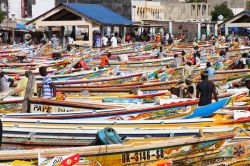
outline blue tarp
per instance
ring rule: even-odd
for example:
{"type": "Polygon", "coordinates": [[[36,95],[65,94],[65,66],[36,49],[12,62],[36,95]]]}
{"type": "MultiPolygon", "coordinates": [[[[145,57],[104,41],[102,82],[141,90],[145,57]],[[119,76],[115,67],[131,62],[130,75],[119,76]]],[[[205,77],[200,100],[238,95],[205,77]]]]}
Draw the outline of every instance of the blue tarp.
{"type": "Polygon", "coordinates": [[[26,25],[18,23],[16,24],[16,28],[23,29],[27,28],[26,27],[26,25]]]}
{"type": "Polygon", "coordinates": [[[17,23],[16,26],[16,28],[21,29],[31,29],[29,30],[33,29],[33,26],[26,26],[25,24],[17,23]]]}
{"type": "Polygon", "coordinates": [[[208,117],[215,112],[220,109],[223,108],[230,99],[231,98],[224,98],[226,99],[222,99],[217,102],[213,103],[210,104],[205,106],[196,108],[192,114],[185,117],[184,119],[188,119],[193,118],[201,117],[205,118],[208,117]]]}
{"type": "Polygon", "coordinates": [[[95,20],[95,21],[103,24],[118,25],[131,25],[132,23],[132,21],[120,15],[105,7],[101,5],[97,4],[84,4],[66,3],[62,3],[66,6],[74,10],[91,19],[95,20]]]}

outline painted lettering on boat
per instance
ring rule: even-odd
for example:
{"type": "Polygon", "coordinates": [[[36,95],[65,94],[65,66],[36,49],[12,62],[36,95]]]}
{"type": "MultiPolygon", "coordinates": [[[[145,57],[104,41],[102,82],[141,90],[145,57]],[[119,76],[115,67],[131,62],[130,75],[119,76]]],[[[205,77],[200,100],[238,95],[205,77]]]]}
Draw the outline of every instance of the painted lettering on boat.
{"type": "Polygon", "coordinates": [[[67,107],[55,106],[45,105],[35,104],[31,104],[30,108],[30,112],[32,113],[36,113],[41,112],[39,113],[43,112],[41,113],[57,112],[73,112],[78,111],[73,108],[67,107]]]}
{"type": "Polygon", "coordinates": [[[229,157],[231,156],[227,157],[219,157],[203,160],[202,161],[202,166],[211,165],[209,164],[214,164],[226,161],[233,158],[234,157],[229,157]]]}
{"type": "Polygon", "coordinates": [[[131,153],[126,153],[122,154],[122,162],[123,164],[128,163],[134,163],[147,161],[156,160],[164,158],[164,153],[163,149],[156,149],[158,150],[144,151],[137,152],[131,153]]]}

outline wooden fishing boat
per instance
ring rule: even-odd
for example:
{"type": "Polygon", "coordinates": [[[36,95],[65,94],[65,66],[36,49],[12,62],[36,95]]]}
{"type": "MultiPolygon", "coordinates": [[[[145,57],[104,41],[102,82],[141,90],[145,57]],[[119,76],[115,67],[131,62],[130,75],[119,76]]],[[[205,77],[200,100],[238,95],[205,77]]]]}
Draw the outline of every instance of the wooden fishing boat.
{"type": "Polygon", "coordinates": [[[203,166],[212,165],[217,166],[226,164],[231,165],[240,165],[249,164],[250,162],[249,158],[250,154],[248,150],[250,148],[249,145],[249,140],[243,140],[233,140],[232,142],[222,145],[221,148],[214,151],[208,153],[204,152],[204,155],[199,155],[201,156],[195,155],[190,155],[186,156],[186,158],[183,157],[177,158],[172,161],[174,165],[184,165],[182,164],[189,165],[196,165],[203,166]]]}
{"type": "Polygon", "coordinates": [[[17,112],[21,111],[23,99],[11,99],[13,100],[5,101],[0,101],[0,112],[3,113],[17,112]]]}
{"type": "Polygon", "coordinates": [[[231,132],[225,132],[227,133],[215,134],[210,134],[206,136],[202,137],[181,137],[177,139],[173,138],[165,139],[157,139],[133,140],[125,142],[122,144],[102,146],[83,147],[67,148],[57,148],[49,149],[41,150],[43,149],[29,150],[15,150],[11,151],[11,155],[9,155],[10,151],[6,150],[0,151],[0,160],[34,159],[38,159],[37,153],[39,153],[40,157],[49,158],[58,156],[62,156],[74,153],[79,153],[79,155],[90,161],[98,161],[102,165],[122,165],[142,163],[148,163],[153,162],[160,159],[174,159],[174,158],[199,152],[205,150],[210,151],[218,149],[222,146],[225,140],[232,139],[235,135],[231,132]]]}
{"type": "MultiPolygon", "coordinates": [[[[62,85],[77,84],[89,83],[98,82],[112,81],[117,80],[130,79],[138,77],[140,78],[143,74],[144,73],[140,73],[138,74],[132,74],[124,76],[109,77],[105,78],[89,79],[81,79],[75,80],[59,81],[54,81],[53,83],[56,85],[62,85]]],[[[38,82],[38,86],[41,86],[41,83],[38,82]]]]}
{"type": "MultiPolygon", "coordinates": [[[[72,93],[82,92],[82,91],[86,90],[90,92],[111,92],[109,93],[116,92],[131,92],[132,89],[135,89],[140,88],[140,90],[145,91],[153,91],[164,90],[168,90],[173,86],[182,80],[178,79],[177,80],[167,81],[162,81],[154,80],[150,82],[126,82],[122,84],[115,84],[109,85],[111,84],[105,85],[68,85],[70,86],[66,85],[57,87],[57,91],[59,92],[72,93]]],[[[209,80],[216,82],[217,81],[226,81],[226,78],[222,77],[223,78],[213,78],[209,80]]],[[[194,80],[194,82],[200,82],[200,79],[196,79],[198,80],[194,80]]]]}
{"type": "MultiPolygon", "coordinates": [[[[130,61],[126,62],[126,64],[131,65],[133,65],[140,64],[140,65],[152,63],[160,63],[171,62],[173,59],[173,57],[168,57],[170,58],[156,59],[149,60],[139,61],[130,61]]],[[[110,65],[120,65],[124,63],[125,62],[120,62],[110,61],[110,63],[109,61],[110,65]]],[[[93,61],[89,64],[98,65],[99,65],[100,62],[95,62],[93,61]]]]}
{"type": "Polygon", "coordinates": [[[172,101],[174,100],[169,100],[159,103],[163,103],[160,105],[150,104],[136,105],[132,105],[124,107],[122,106],[118,106],[114,104],[110,105],[104,104],[95,104],[79,102],[59,101],[50,100],[46,99],[34,98],[29,99],[28,110],[31,113],[14,114],[5,114],[1,116],[13,118],[13,117],[24,118],[29,118],[33,119],[37,118],[44,119],[70,119],[74,118],[89,119],[102,119],[114,120],[118,119],[122,120],[145,119],[158,119],[162,118],[164,119],[184,116],[190,114],[194,111],[195,117],[199,116],[201,117],[208,116],[219,109],[223,107],[231,98],[223,99],[221,102],[212,104],[210,105],[215,105],[207,112],[203,112],[203,114],[196,114],[196,112],[200,112],[193,109],[188,109],[184,107],[187,106],[196,105],[199,101],[196,99],[189,99],[183,100],[183,99],[172,101]]]}
{"type": "MultiPolygon", "coordinates": [[[[96,133],[101,129],[88,127],[84,128],[80,128],[74,125],[70,126],[56,125],[58,126],[52,126],[36,124],[32,124],[16,123],[10,124],[3,122],[3,132],[2,146],[7,147],[21,147],[30,149],[33,148],[50,148],[50,146],[57,147],[65,147],[84,146],[88,145],[96,139],[96,133]]],[[[200,135],[200,129],[204,133],[215,133],[228,132],[233,130],[234,126],[227,127],[226,125],[222,127],[214,127],[192,128],[178,128],[162,129],[158,128],[150,129],[146,129],[139,127],[135,128],[131,127],[127,128],[120,128],[114,127],[114,128],[121,138],[125,138],[127,140],[135,139],[156,138],[178,137],[183,136],[189,136],[193,135],[198,136],[200,135]]]]}

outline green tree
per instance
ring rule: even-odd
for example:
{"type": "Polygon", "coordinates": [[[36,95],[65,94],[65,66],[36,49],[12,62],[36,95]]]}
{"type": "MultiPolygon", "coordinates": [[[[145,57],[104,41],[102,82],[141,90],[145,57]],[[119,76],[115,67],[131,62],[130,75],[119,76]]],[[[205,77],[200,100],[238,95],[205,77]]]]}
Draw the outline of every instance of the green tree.
{"type": "Polygon", "coordinates": [[[2,21],[3,21],[5,16],[5,12],[4,12],[0,10],[0,23],[2,23],[2,21]]]}
{"type": "Polygon", "coordinates": [[[231,9],[230,8],[229,9],[227,5],[223,3],[224,4],[218,5],[216,5],[214,9],[211,13],[212,17],[212,21],[218,21],[218,16],[221,15],[225,18],[222,20],[227,20],[232,18],[234,15],[231,9]]]}

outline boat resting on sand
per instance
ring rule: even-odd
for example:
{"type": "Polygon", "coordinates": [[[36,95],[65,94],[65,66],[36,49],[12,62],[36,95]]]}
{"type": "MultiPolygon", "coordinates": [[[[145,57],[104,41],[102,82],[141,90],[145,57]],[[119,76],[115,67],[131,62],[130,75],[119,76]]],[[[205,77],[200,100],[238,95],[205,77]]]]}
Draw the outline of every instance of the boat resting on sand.
{"type": "Polygon", "coordinates": [[[99,161],[97,162],[104,166],[114,165],[112,166],[128,165],[142,163],[148,163],[162,159],[173,159],[178,157],[182,157],[195,154],[199,156],[200,152],[206,150],[206,152],[211,152],[217,150],[224,144],[226,140],[232,139],[236,135],[231,132],[224,132],[226,133],[204,135],[203,137],[192,136],[173,138],[167,138],[163,140],[162,138],[150,138],[142,140],[132,140],[125,142],[122,144],[111,145],[95,146],[84,147],[64,148],[43,149],[27,150],[4,150],[0,151],[0,160],[16,160],[20,159],[25,160],[25,159],[34,160],[38,160],[38,155],[43,158],[50,158],[58,156],[62,156],[74,153],[80,153],[78,154],[88,160],[95,161],[99,161]]]}
{"type": "MultiPolygon", "coordinates": [[[[3,117],[16,118],[16,117],[21,118],[44,119],[70,119],[74,118],[89,119],[114,120],[118,119],[123,120],[150,119],[173,118],[186,116],[191,114],[194,112],[194,117],[206,117],[210,115],[214,112],[223,107],[230,102],[231,98],[220,99],[222,100],[220,102],[211,104],[210,111],[199,114],[196,112],[201,112],[195,110],[194,107],[186,107],[189,106],[195,105],[198,103],[198,99],[181,99],[177,100],[170,99],[162,101],[158,104],[154,104],[133,105],[126,107],[116,105],[86,103],[82,102],[57,101],[53,100],[37,98],[30,98],[28,104],[28,113],[16,113],[2,114],[3,117]]],[[[203,109],[201,108],[195,108],[198,109],[203,109]]]]}

